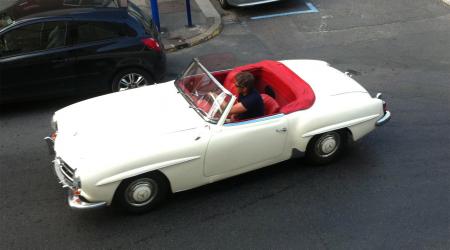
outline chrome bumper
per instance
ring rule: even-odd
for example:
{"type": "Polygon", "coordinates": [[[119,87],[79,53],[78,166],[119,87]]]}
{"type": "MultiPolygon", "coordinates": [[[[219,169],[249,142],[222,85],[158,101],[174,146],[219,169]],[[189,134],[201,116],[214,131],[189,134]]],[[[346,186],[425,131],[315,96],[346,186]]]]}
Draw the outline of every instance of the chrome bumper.
{"type": "Polygon", "coordinates": [[[69,189],[68,198],[68,202],[69,206],[73,209],[94,209],[104,207],[108,204],[105,202],[97,202],[93,203],[84,201],[82,199],[77,193],[78,190],[69,189]]]}
{"type": "Polygon", "coordinates": [[[386,108],[386,102],[382,99],[382,93],[377,93],[375,97],[376,98],[381,100],[383,104],[383,110],[385,110],[384,114],[381,118],[377,120],[376,125],[377,126],[381,126],[388,122],[391,118],[391,113],[386,108]]]}
{"type": "Polygon", "coordinates": [[[56,155],[55,154],[54,145],[54,141],[51,137],[47,136],[49,137],[45,137],[44,139],[46,142],[48,147],[49,153],[52,156],[56,155]]]}
{"type": "Polygon", "coordinates": [[[388,122],[391,118],[391,114],[390,111],[386,111],[384,115],[378,120],[377,119],[376,126],[381,126],[388,122]]]}
{"type": "MultiPolygon", "coordinates": [[[[84,199],[80,194],[82,190],[76,187],[79,185],[75,185],[64,178],[64,176],[61,172],[60,168],[61,160],[60,158],[55,158],[53,162],[53,167],[55,174],[63,188],[68,188],[68,203],[71,209],[94,209],[103,207],[107,205],[107,202],[89,202],[84,199]]],[[[44,138],[48,145],[50,154],[55,155],[54,146],[54,141],[49,137],[44,138]]]]}

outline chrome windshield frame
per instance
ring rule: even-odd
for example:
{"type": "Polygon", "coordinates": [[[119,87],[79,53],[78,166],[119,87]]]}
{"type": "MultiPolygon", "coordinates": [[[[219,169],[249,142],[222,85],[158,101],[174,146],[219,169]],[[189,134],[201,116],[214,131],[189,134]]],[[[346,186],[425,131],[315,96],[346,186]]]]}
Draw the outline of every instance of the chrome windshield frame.
{"type": "Polygon", "coordinates": [[[225,88],[223,86],[200,62],[198,58],[194,58],[192,62],[189,65],[183,72],[174,82],[174,84],[177,89],[179,93],[181,93],[186,100],[195,111],[207,122],[212,124],[223,125],[230,110],[236,99],[236,97],[229,91],[225,88]],[[198,66],[215,85],[223,92],[227,95],[231,97],[231,98],[219,119],[210,119],[204,111],[199,109],[193,102],[183,91],[179,86],[179,80],[186,76],[186,73],[190,71],[194,66],[198,66]]]}

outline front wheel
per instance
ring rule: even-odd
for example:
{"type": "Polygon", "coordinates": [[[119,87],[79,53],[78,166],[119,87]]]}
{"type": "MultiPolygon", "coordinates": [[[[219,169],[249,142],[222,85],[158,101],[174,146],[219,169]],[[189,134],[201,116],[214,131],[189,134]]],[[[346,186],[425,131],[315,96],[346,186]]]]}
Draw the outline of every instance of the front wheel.
{"type": "Polygon", "coordinates": [[[169,186],[164,176],[159,173],[151,173],[143,175],[124,180],[119,186],[115,194],[113,204],[126,211],[133,213],[141,213],[149,211],[164,201],[169,193],[169,186]]]}
{"type": "Polygon", "coordinates": [[[333,131],[314,136],[309,143],[307,149],[306,154],[307,160],[311,163],[315,165],[320,165],[329,163],[335,160],[342,153],[345,148],[346,144],[346,135],[345,131],[333,131]]]}
{"type": "Polygon", "coordinates": [[[154,82],[153,78],[145,71],[137,68],[131,68],[129,69],[123,70],[117,73],[113,79],[112,87],[112,91],[115,92],[127,90],[140,87],[147,85],[153,84],[154,82]]]}

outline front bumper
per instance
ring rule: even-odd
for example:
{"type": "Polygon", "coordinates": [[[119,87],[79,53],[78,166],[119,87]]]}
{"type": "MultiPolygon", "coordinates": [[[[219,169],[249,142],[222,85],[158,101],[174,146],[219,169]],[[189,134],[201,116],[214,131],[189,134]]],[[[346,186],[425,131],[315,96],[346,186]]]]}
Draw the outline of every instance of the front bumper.
{"type": "MultiPolygon", "coordinates": [[[[76,209],[94,209],[106,206],[108,202],[89,202],[81,195],[82,191],[79,184],[77,184],[73,181],[67,180],[67,174],[62,173],[62,164],[64,164],[60,158],[56,157],[53,161],[53,167],[55,174],[63,188],[68,188],[68,203],[71,208],[76,209]]],[[[49,150],[50,155],[55,156],[54,145],[54,140],[50,137],[43,138],[47,143],[49,150]]]]}
{"type": "Polygon", "coordinates": [[[108,204],[105,202],[94,202],[96,203],[84,201],[84,197],[80,196],[81,190],[79,189],[70,189],[68,195],[68,202],[69,206],[73,209],[94,209],[104,207],[108,204]]]}

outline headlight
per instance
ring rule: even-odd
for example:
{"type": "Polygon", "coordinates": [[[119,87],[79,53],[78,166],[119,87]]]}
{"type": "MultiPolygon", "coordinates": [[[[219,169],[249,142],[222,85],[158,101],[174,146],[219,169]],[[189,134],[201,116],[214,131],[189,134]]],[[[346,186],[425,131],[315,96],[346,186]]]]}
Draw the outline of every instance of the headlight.
{"type": "Polygon", "coordinates": [[[73,181],[73,186],[77,189],[81,188],[81,181],[79,177],[79,175],[78,177],[76,171],[75,170],[73,181]]]}
{"type": "Polygon", "coordinates": [[[56,132],[58,131],[57,120],[56,122],[54,115],[51,122],[51,126],[52,132],[56,132]]]}
{"type": "Polygon", "coordinates": [[[57,122],[53,116],[51,123],[51,134],[50,136],[51,140],[55,141],[56,137],[57,137],[58,127],[57,122]]]}

